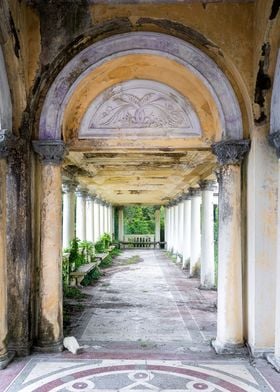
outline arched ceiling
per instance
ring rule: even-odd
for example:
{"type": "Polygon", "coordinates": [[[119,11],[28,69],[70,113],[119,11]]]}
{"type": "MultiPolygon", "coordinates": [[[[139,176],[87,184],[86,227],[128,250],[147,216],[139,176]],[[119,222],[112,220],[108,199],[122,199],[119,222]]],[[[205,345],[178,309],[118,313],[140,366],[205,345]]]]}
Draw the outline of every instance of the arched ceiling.
{"type": "Polygon", "coordinates": [[[211,152],[211,144],[222,139],[242,138],[242,126],[241,113],[232,88],[224,75],[211,59],[190,45],[176,38],[156,33],[132,33],[110,38],[93,45],[82,52],[68,64],[57,77],[46,98],[40,120],[40,138],[57,139],[60,132],[71,150],[64,163],[64,175],[74,178],[100,197],[116,205],[130,204],[165,204],[201,180],[213,175],[213,170],[216,164],[215,159],[211,152]]]}

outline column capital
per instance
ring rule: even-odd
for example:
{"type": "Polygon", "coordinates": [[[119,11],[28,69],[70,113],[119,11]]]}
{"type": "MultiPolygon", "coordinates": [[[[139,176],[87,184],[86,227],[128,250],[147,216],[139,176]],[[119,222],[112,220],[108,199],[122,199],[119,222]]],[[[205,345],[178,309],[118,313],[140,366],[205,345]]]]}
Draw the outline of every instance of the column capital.
{"type": "Polygon", "coordinates": [[[23,146],[23,140],[18,137],[14,135],[12,131],[7,129],[0,129],[0,159],[5,158],[9,155],[10,155],[11,150],[16,150],[23,146]]]}
{"type": "Polygon", "coordinates": [[[62,189],[64,194],[68,193],[73,192],[76,190],[78,183],[74,181],[70,181],[70,180],[68,181],[64,181],[62,185],[62,189]]]}
{"type": "Polygon", "coordinates": [[[187,192],[183,194],[182,197],[183,200],[190,200],[191,196],[189,192],[187,192]]]}
{"type": "Polygon", "coordinates": [[[75,194],[76,192],[77,197],[86,198],[88,195],[88,189],[86,188],[79,187],[77,188],[75,194]]]}
{"type": "Polygon", "coordinates": [[[155,211],[156,211],[160,210],[161,206],[160,205],[156,205],[155,207],[154,205],[155,211]]]}
{"type": "Polygon", "coordinates": [[[61,165],[62,162],[67,152],[67,151],[65,143],[61,140],[36,140],[32,141],[32,143],[34,151],[39,155],[39,157],[40,161],[44,164],[57,165],[61,165]]]}
{"type": "Polygon", "coordinates": [[[86,195],[88,201],[95,201],[96,199],[96,195],[91,193],[88,193],[87,196],[86,195]]]}
{"type": "Polygon", "coordinates": [[[250,140],[240,139],[242,140],[232,140],[222,141],[212,144],[211,148],[214,155],[216,155],[219,164],[224,165],[239,165],[242,161],[250,148],[250,140]]]}
{"type": "Polygon", "coordinates": [[[200,188],[196,188],[192,187],[190,188],[189,189],[189,193],[190,197],[196,197],[200,196],[201,193],[200,188]]]}
{"type": "Polygon", "coordinates": [[[277,131],[272,133],[268,136],[268,140],[271,146],[272,146],[276,149],[276,153],[279,160],[280,158],[280,130],[277,131]]]}
{"type": "Polygon", "coordinates": [[[216,181],[212,180],[201,180],[199,183],[200,189],[203,191],[214,191],[216,188],[216,181]]]}

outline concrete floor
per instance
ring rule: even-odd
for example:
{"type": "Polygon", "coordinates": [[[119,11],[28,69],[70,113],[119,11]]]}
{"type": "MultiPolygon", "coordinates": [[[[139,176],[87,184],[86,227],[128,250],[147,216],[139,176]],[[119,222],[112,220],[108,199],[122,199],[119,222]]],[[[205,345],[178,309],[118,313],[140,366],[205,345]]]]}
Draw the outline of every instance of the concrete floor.
{"type": "Polygon", "coordinates": [[[105,273],[98,283],[82,290],[88,295],[83,301],[84,309],[76,313],[72,321],[71,334],[77,337],[80,343],[86,346],[84,353],[76,356],[66,352],[54,355],[34,354],[28,358],[16,360],[5,370],[0,373],[0,392],[91,391],[143,391],[174,391],[238,392],[245,391],[280,391],[280,376],[264,360],[250,361],[248,357],[217,356],[210,347],[210,340],[215,337],[216,321],[216,291],[199,291],[199,280],[190,278],[160,250],[126,250],[105,273]]]}

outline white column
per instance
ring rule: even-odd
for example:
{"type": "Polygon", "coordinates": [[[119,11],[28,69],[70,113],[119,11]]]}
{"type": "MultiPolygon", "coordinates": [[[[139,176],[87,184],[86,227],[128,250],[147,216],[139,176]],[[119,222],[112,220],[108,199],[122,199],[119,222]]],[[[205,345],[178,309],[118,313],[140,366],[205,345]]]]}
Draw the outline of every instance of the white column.
{"type": "Polygon", "coordinates": [[[279,373],[280,371],[280,240],[279,242],[280,234],[280,130],[275,132],[274,132],[269,136],[269,140],[271,144],[275,147],[278,159],[278,195],[277,218],[277,242],[276,275],[276,292],[275,315],[275,334],[274,351],[274,355],[270,354],[266,355],[268,360],[279,373]]]}
{"type": "Polygon", "coordinates": [[[158,242],[160,241],[160,207],[157,207],[155,211],[155,241],[158,242]]]}
{"type": "Polygon", "coordinates": [[[191,199],[189,194],[185,194],[187,195],[184,195],[184,221],[183,219],[184,224],[183,233],[184,237],[183,258],[183,263],[182,268],[184,269],[186,268],[188,263],[190,263],[191,249],[191,199]]]}
{"type": "Polygon", "coordinates": [[[215,181],[209,181],[205,180],[200,182],[200,187],[202,195],[202,222],[201,229],[202,227],[201,244],[201,287],[208,289],[214,288],[215,284],[215,275],[214,252],[214,221],[213,192],[215,188],[215,181]]]}
{"type": "Polygon", "coordinates": [[[94,198],[93,196],[89,194],[86,199],[86,240],[89,241],[94,242],[94,198]]]}
{"type": "Polygon", "coordinates": [[[62,188],[63,190],[63,249],[68,248],[70,245],[71,240],[75,239],[75,190],[77,186],[76,182],[65,181],[62,188]]]}
{"type": "Polygon", "coordinates": [[[86,198],[88,193],[87,189],[81,188],[79,188],[76,192],[76,236],[80,241],[86,240],[86,198]]]}
{"type": "Polygon", "coordinates": [[[218,257],[218,294],[217,317],[217,338],[212,343],[217,353],[234,353],[242,347],[244,342],[243,329],[242,266],[241,211],[241,171],[240,164],[242,159],[249,148],[248,141],[226,141],[217,143],[212,146],[213,151],[217,156],[218,161],[221,165],[218,173],[219,189],[219,234],[218,257]]]}
{"type": "Polygon", "coordinates": [[[112,229],[111,225],[112,221],[111,213],[112,209],[111,204],[108,204],[107,209],[107,222],[108,232],[112,237],[112,229]]]}
{"type": "Polygon", "coordinates": [[[99,208],[100,206],[98,201],[95,197],[94,204],[94,242],[98,241],[98,240],[100,236],[100,217],[99,208]]]}
{"type": "Polygon", "coordinates": [[[173,253],[177,255],[178,251],[178,237],[179,215],[179,207],[177,201],[174,207],[174,236],[173,245],[174,243],[173,253]]]}
{"type": "Polygon", "coordinates": [[[174,245],[175,233],[175,204],[172,203],[171,210],[171,222],[170,226],[171,232],[170,240],[171,246],[170,250],[173,254],[174,253],[174,249],[175,243],[174,245]]]}
{"type": "Polygon", "coordinates": [[[166,248],[167,250],[168,248],[168,234],[169,226],[168,222],[169,216],[168,218],[169,213],[169,209],[168,206],[165,206],[164,209],[164,241],[167,243],[166,248]]]}
{"type": "Polygon", "coordinates": [[[184,241],[184,203],[181,197],[180,200],[178,207],[178,251],[180,255],[183,259],[184,241]]]}
{"type": "Polygon", "coordinates": [[[99,221],[100,227],[99,225],[100,229],[100,236],[101,238],[104,233],[104,207],[103,202],[104,201],[100,200],[99,205],[99,221]]]}
{"type": "Polygon", "coordinates": [[[119,241],[123,241],[124,239],[124,213],[123,208],[119,208],[118,213],[118,237],[119,241]]]}
{"type": "Polygon", "coordinates": [[[201,200],[200,195],[200,190],[197,188],[190,188],[191,204],[191,244],[190,267],[190,276],[194,276],[200,263],[201,247],[200,220],[200,204],[201,200]]]}
{"type": "Polygon", "coordinates": [[[112,205],[111,208],[111,220],[112,234],[112,238],[115,239],[116,239],[115,236],[115,209],[112,205]]]}

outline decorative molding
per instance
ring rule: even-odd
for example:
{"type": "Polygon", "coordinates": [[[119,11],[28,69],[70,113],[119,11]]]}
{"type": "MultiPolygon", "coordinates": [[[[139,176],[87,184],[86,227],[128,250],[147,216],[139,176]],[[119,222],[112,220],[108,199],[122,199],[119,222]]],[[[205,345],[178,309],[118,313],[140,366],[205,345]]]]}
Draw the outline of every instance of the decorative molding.
{"type": "Polygon", "coordinates": [[[214,191],[216,188],[216,181],[212,180],[201,180],[199,183],[200,189],[203,191],[214,191]]]}
{"type": "Polygon", "coordinates": [[[63,194],[64,193],[70,193],[75,192],[76,189],[78,185],[78,183],[73,181],[64,181],[62,185],[63,194]]]}
{"type": "Polygon", "coordinates": [[[195,188],[191,187],[190,189],[189,187],[189,191],[188,189],[190,197],[197,197],[201,195],[201,191],[200,188],[195,188]]]}
{"type": "Polygon", "coordinates": [[[228,141],[223,141],[216,143],[212,144],[212,152],[215,154],[220,165],[239,165],[242,161],[250,148],[250,140],[230,140],[228,141]]]}
{"type": "Polygon", "coordinates": [[[149,80],[130,80],[114,86],[104,91],[93,101],[83,119],[81,125],[79,134],[79,138],[130,137],[144,138],[157,137],[173,137],[182,138],[201,135],[201,129],[198,117],[191,105],[181,94],[168,86],[158,82],[149,80]]]}
{"type": "Polygon", "coordinates": [[[184,200],[190,200],[191,198],[191,196],[189,192],[182,194],[183,201],[184,200]]]}
{"type": "Polygon", "coordinates": [[[87,196],[87,201],[95,201],[96,199],[96,195],[94,194],[89,193],[87,196]]]}
{"type": "Polygon", "coordinates": [[[221,133],[224,139],[237,139],[243,136],[243,123],[239,104],[233,89],[228,79],[215,62],[201,50],[183,40],[167,34],[151,32],[131,32],[123,34],[118,34],[95,43],[81,51],[69,62],[65,66],[57,76],[49,90],[42,108],[39,127],[39,134],[41,139],[59,139],[65,109],[73,92],[81,81],[95,69],[105,62],[131,54],[140,53],[147,54],[151,53],[168,58],[182,65],[195,74],[205,85],[211,93],[216,103],[219,114],[222,129],[221,133]]]}
{"type": "Polygon", "coordinates": [[[75,192],[77,197],[86,198],[88,197],[88,192],[89,192],[87,188],[83,188],[79,187],[75,190],[77,191],[75,192]]]}
{"type": "Polygon", "coordinates": [[[277,131],[272,133],[268,136],[269,143],[276,149],[276,153],[279,160],[280,158],[280,130],[277,131]]]}
{"type": "Polygon", "coordinates": [[[13,134],[11,130],[5,129],[0,129],[0,159],[8,157],[11,153],[12,150],[17,150],[20,148],[19,147],[23,146],[23,140],[13,134]]]}
{"type": "Polygon", "coordinates": [[[65,156],[67,152],[65,143],[61,140],[34,140],[36,141],[32,141],[33,148],[34,150],[39,156],[40,161],[44,164],[49,165],[61,165],[65,156]]]}

